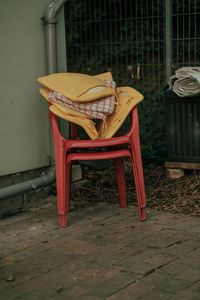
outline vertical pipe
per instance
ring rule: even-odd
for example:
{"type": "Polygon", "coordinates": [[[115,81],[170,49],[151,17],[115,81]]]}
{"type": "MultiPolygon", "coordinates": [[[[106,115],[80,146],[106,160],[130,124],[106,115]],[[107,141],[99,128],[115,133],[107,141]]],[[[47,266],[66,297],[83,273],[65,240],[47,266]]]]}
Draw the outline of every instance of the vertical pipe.
{"type": "Polygon", "coordinates": [[[114,8],[114,25],[115,23],[114,32],[114,42],[115,60],[114,65],[115,63],[114,69],[116,73],[116,78],[118,78],[114,80],[117,80],[119,84],[119,81],[120,77],[119,72],[120,74],[118,64],[118,56],[116,55],[117,49],[119,46],[118,29],[118,25],[119,21],[118,23],[117,10],[117,5],[115,5],[114,8]]]}
{"type": "Polygon", "coordinates": [[[179,63],[179,47],[180,43],[179,28],[179,11],[178,9],[179,5],[178,0],[177,0],[176,7],[176,20],[177,24],[176,33],[176,59],[175,59],[177,66],[179,63]]]}
{"type": "Polygon", "coordinates": [[[194,59],[193,64],[196,65],[197,63],[197,58],[196,60],[197,56],[197,7],[196,0],[195,1],[195,5],[194,20],[194,59]]]}
{"type": "MultiPolygon", "coordinates": [[[[139,25],[138,12],[138,8],[137,1],[135,1],[135,36],[136,52],[136,61],[134,61],[134,70],[136,69],[137,63],[140,63],[140,51],[141,39],[141,35],[139,34],[138,33],[140,29],[139,25]]],[[[137,88],[139,87],[140,89],[140,86],[137,81],[137,88]]],[[[141,20],[140,21],[141,23],[141,20]]]]}
{"type": "Polygon", "coordinates": [[[109,66],[112,71],[113,65],[113,47],[114,49],[113,44],[113,37],[112,35],[113,31],[112,27],[113,29],[113,23],[112,18],[113,18],[112,14],[112,10],[111,1],[109,1],[109,40],[110,48],[109,46],[110,52],[109,50],[110,54],[110,62],[109,66]]]}
{"type": "Polygon", "coordinates": [[[56,39],[56,28],[55,24],[47,24],[46,27],[46,50],[47,68],[47,72],[48,74],[52,74],[57,72],[57,58],[56,39]]]}
{"type": "MultiPolygon", "coordinates": [[[[147,71],[146,67],[147,63],[145,60],[146,59],[144,51],[145,51],[145,46],[146,48],[144,33],[144,28],[143,24],[145,15],[144,13],[143,6],[144,5],[142,1],[141,0],[140,13],[140,18],[139,20],[141,28],[141,54],[142,70],[142,83],[144,87],[144,77],[146,82],[146,69],[147,71]],[[144,76],[145,74],[145,78],[144,76]]],[[[148,18],[147,21],[148,23],[148,18]]]]}
{"type": "MultiPolygon", "coordinates": [[[[154,2],[155,1],[152,1],[151,10],[151,26],[152,42],[152,49],[150,53],[151,56],[149,57],[152,57],[152,68],[151,73],[152,71],[152,75],[153,91],[155,88],[155,75],[154,77],[155,73],[155,36],[154,23],[155,19],[154,4],[153,6],[154,2]]],[[[157,17],[158,19],[158,16],[157,17]]],[[[149,66],[150,68],[150,65],[149,66]]],[[[158,74],[157,75],[158,77],[158,74]]]]}
{"type": "MultiPolygon", "coordinates": [[[[123,32],[124,31],[120,30],[120,41],[119,39],[120,43],[120,68],[121,74],[124,74],[123,67],[123,45],[124,47],[123,42],[124,44],[123,37],[123,32]]],[[[120,0],[119,4],[120,3],[119,9],[120,11],[119,16],[120,24],[120,28],[123,28],[124,25],[122,19],[123,21],[122,12],[122,1],[120,0]]],[[[122,78],[119,79],[122,80],[122,78]]]]}
{"type": "Polygon", "coordinates": [[[56,22],[57,24],[56,16],[61,7],[64,5],[67,0],[55,0],[55,1],[49,4],[46,11],[45,15],[43,19],[46,26],[46,44],[47,64],[48,74],[56,73],[57,71],[57,64],[56,37],[56,22]]]}
{"type": "Polygon", "coordinates": [[[189,4],[188,11],[189,9],[188,21],[189,25],[188,23],[188,63],[190,67],[191,64],[191,34],[190,36],[191,28],[191,11],[190,2],[189,0],[189,4]]]}
{"type": "Polygon", "coordinates": [[[166,60],[165,58],[166,65],[165,72],[166,82],[167,82],[172,73],[172,0],[165,0],[165,52],[166,60]]]}
{"type": "Polygon", "coordinates": [[[184,4],[184,0],[182,2],[182,32],[183,30],[182,37],[182,60],[181,64],[182,62],[182,68],[185,64],[185,13],[184,4]]]}
{"type": "MultiPolygon", "coordinates": [[[[57,73],[57,55],[56,32],[56,23],[49,23],[47,24],[46,25],[46,54],[47,68],[47,72],[48,76],[50,74],[57,73]]],[[[50,121],[49,122],[49,144],[51,156],[50,157],[50,163],[51,165],[55,165],[55,159],[54,146],[53,137],[52,135],[50,121]]],[[[60,121],[58,121],[59,123],[60,126],[60,121]]]]}

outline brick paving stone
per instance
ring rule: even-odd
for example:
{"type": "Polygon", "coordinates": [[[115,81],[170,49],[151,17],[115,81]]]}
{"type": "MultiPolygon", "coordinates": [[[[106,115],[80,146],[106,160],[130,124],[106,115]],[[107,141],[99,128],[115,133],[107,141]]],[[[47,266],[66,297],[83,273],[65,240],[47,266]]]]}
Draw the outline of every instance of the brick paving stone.
{"type": "Polygon", "coordinates": [[[179,224],[182,219],[183,219],[182,215],[176,214],[172,214],[168,212],[163,212],[163,213],[159,215],[159,217],[158,218],[158,214],[155,213],[151,218],[151,220],[153,220],[157,222],[158,224],[162,224],[163,225],[167,228],[168,226],[168,228],[173,227],[176,225],[174,224],[179,224]]]}
{"type": "Polygon", "coordinates": [[[132,274],[123,273],[123,272],[105,281],[101,284],[99,284],[87,293],[87,295],[91,296],[104,297],[104,298],[108,297],[117,292],[123,288],[134,282],[135,282],[135,276],[132,276],[132,274]]]}
{"type": "MultiPolygon", "coordinates": [[[[87,295],[82,295],[79,299],[82,300],[97,300],[106,299],[104,298],[92,296],[87,296],[89,295],[85,296],[87,295]]],[[[75,300],[78,298],[76,298],[72,299],[75,300]]]]}
{"type": "Polygon", "coordinates": [[[183,272],[177,276],[179,277],[177,278],[183,279],[187,281],[191,281],[193,282],[200,281],[200,270],[196,270],[193,268],[189,268],[183,272]]]}
{"type": "Polygon", "coordinates": [[[119,270],[121,270],[121,268],[118,269],[111,266],[106,268],[106,272],[105,273],[105,268],[104,266],[96,265],[90,266],[89,264],[88,267],[86,262],[82,267],[78,269],[73,272],[73,270],[69,275],[69,277],[73,279],[75,281],[88,281],[90,287],[91,285],[91,284],[94,280],[96,283],[96,277],[100,283],[100,281],[99,277],[103,276],[102,277],[104,282],[105,278],[107,278],[112,277],[113,273],[115,275],[119,273],[119,270]]]}
{"type": "Polygon", "coordinates": [[[181,216],[177,223],[172,225],[169,221],[169,224],[166,226],[174,230],[179,230],[187,232],[192,232],[195,228],[196,226],[196,230],[199,227],[200,223],[200,219],[198,217],[194,217],[192,218],[188,216],[185,216],[181,215],[181,216]]]}
{"type": "Polygon", "coordinates": [[[200,298],[200,281],[197,281],[197,282],[188,287],[188,288],[178,292],[178,293],[171,298],[171,300],[187,299],[188,300],[199,300],[200,298]]]}
{"type": "MultiPolygon", "coordinates": [[[[106,265],[108,266],[105,266],[100,270],[95,273],[95,276],[99,276],[99,277],[101,276],[106,279],[109,279],[114,277],[118,275],[119,274],[124,272],[124,269],[121,267],[110,265],[106,265]]],[[[130,275],[133,276],[133,274],[130,275]]]]}
{"type": "Polygon", "coordinates": [[[185,263],[189,265],[196,266],[200,266],[200,248],[196,249],[195,249],[191,251],[191,252],[184,256],[184,263],[185,263]]]}
{"type": "Polygon", "coordinates": [[[4,225],[6,229],[10,224],[13,229],[13,226],[14,222],[15,224],[23,220],[27,219],[31,217],[37,217],[37,215],[36,215],[31,212],[22,212],[24,213],[19,213],[15,215],[5,218],[0,220],[1,225],[1,229],[2,229],[4,225]]]}
{"type": "Polygon", "coordinates": [[[163,254],[159,254],[157,250],[158,249],[150,249],[146,248],[145,250],[135,255],[130,255],[126,258],[117,262],[117,265],[120,266],[124,267],[128,270],[136,273],[145,275],[146,274],[151,272],[155,269],[159,268],[164,265],[175,259],[170,256],[163,254]]]}
{"type": "MultiPolygon", "coordinates": [[[[152,297],[156,295],[162,299],[169,299],[177,293],[182,290],[187,288],[191,286],[192,283],[186,280],[183,280],[169,274],[162,273],[158,271],[154,273],[141,279],[141,283],[142,282],[144,286],[151,284],[153,285],[154,283],[154,288],[151,293],[147,293],[144,297],[144,299],[148,299],[148,295],[150,300],[154,298],[152,297]]],[[[184,298],[182,299],[186,299],[188,298],[184,298]]],[[[188,293],[184,294],[187,295],[187,294],[188,293]]]]}
{"type": "Polygon", "coordinates": [[[182,299],[193,300],[198,300],[200,299],[199,294],[199,292],[193,292],[192,290],[190,293],[188,289],[187,292],[185,291],[178,293],[174,296],[171,297],[170,300],[178,300],[182,299]]]}
{"type": "Polygon", "coordinates": [[[165,229],[158,233],[156,233],[152,235],[148,238],[144,240],[144,244],[149,247],[152,247],[165,248],[177,243],[178,243],[187,239],[187,238],[183,233],[181,234],[177,233],[172,230],[165,229]]]}
{"type": "Polygon", "coordinates": [[[199,222],[197,227],[197,225],[193,226],[186,230],[190,233],[195,234],[200,238],[200,225],[199,227],[200,223],[199,222]]]}
{"type": "Polygon", "coordinates": [[[106,299],[111,300],[123,300],[121,299],[128,300],[132,300],[137,299],[153,289],[154,288],[154,284],[146,284],[144,285],[141,281],[137,280],[132,284],[131,284],[125,288],[111,296],[106,299]]]}
{"type": "Polygon", "coordinates": [[[153,289],[144,295],[135,299],[140,300],[152,300],[159,299],[166,300],[171,299],[172,295],[171,293],[164,291],[159,291],[155,289],[153,289]]]}
{"type": "Polygon", "coordinates": [[[194,239],[189,238],[184,241],[179,241],[169,246],[164,249],[164,252],[167,253],[178,256],[186,254],[199,247],[200,246],[200,242],[199,241],[194,239]]]}
{"type": "Polygon", "coordinates": [[[161,273],[165,273],[170,274],[177,278],[185,280],[189,282],[195,282],[199,280],[200,280],[200,270],[194,269],[196,268],[186,264],[184,264],[184,259],[183,261],[179,260],[177,262],[177,260],[169,264],[161,269],[160,270],[161,273]]]}
{"type": "Polygon", "coordinates": [[[172,262],[163,267],[159,270],[160,272],[166,274],[170,274],[176,276],[180,274],[185,272],[190,266],[186,264],[182,261],[179,259],[180,260],[175,260],[172,262]]]}
{"type": "Polygon", "coordinates": [[[109,251],[111,251],[112,258],[115,258],[116,263],[117,262],[123,260],[123,258],[128,258],[126,257],[137,255],[145,251],[145,247],[142,242],[138,243],[133,243],[123,246],[125,247],[120,247],[118,250],[117,248],[113,254],[112,247],[109,248],[109,251]]]}
{"type": "Polygon", "coordinates": [[[102,300],[106,298],[93,296],[84,295],[76,293],[76,289],[74,292],[74,294],[69,293],[65,293],[58,295],[60,296],[56,295],[52,297],[53,299],[70,300],[102,300]]]}
{"type": "Polygon", "coordinates": [[[161,267],[167,264],[175,259],[174,257],[164,253],[158,253],[158,251],[155,255],[145,260],[145,262],[154,264],[157,268],[160,267],[161,267]]]}
{"type": "Polygon", "coordinates": [[[80,299],[84,296],[82,295],[87,292],[87,289],[78,285],[73,285],[73,286],[66,289],[63,289],[63,286],[61,285],[57,288],[57,292],[51,295],[49,298],[54,299],[64,299],[71,300],[80,299]]]}
{"type": "Polygon", "coordinates": [[[154,287],[155,288],[163,284],[164,283],[169,281],[173,276],[169,274],[165,273],[161,273],[160,270],[155,270],[155,271],[145,276],[144,276],[140,279],[140,283],[144,285],[144,286],[149,285],[153,285],[154,287]]]}
{"type": "Polygon", "coordinates": [[[167,292],[170,291],[171,293],[174,292],[174,294],[181,290],[186,288],[190,286],[191,284],[192,283],[187,280],[184,280],[177,278],[170,277],[170,279],[157,286],[156,285],[156,289],[163,292],[167,292]]]}

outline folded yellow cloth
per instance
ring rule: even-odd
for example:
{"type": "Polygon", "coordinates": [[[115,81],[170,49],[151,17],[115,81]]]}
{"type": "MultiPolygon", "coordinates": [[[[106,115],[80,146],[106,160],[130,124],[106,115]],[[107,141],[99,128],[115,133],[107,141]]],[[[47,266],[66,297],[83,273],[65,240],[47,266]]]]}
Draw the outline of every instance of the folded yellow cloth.
{"type": "Polygon", "coordinates": [[[113,95],[113,91],[112,91],[111,87],[107,86],[105,82],[99,77],[92,76],[84,74],[72,73],[56,73],[50,75],[38,78],[38,82],[51,90],[59,93],[73,101],[78,102],[87,102],[102,98],[113,95]]]}

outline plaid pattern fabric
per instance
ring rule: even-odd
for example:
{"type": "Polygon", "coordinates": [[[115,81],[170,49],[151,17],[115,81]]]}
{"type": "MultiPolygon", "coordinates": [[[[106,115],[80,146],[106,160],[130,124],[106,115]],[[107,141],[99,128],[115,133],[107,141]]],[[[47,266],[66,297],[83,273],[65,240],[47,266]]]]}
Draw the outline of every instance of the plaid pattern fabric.
{"type": "MultiPolygon", "coordinates": [[[[82,103],[75,102],[67,98],[61,94],[53,91],[49,91],[48,97],[50,101],[58,103],[80,112],[89,116],[92,118],[99,119],[105,119],[107,115],[109,115],[113,113],[115,108],[115,97],[114,95],[96,100],[88,102],[82,103]]],[[[104,80],[107,86],[111,87],[114,92],[115,92],[116,87],[116,83],[114,81],[104,80]]]]}

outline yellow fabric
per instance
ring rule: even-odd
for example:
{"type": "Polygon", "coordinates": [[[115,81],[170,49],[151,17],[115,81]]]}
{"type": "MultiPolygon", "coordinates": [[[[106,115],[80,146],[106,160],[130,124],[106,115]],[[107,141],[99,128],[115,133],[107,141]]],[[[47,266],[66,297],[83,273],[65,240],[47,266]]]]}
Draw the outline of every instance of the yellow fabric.
{"type": "Polygon", "coordinates": [[[108,80],[113,81],[113,78],[111,72],[106,72],[101,74],[95,75],[93,77],[103,80],[108,80]]]}
{"type": "MultiPolygon", "coordinates": [[[[38,78],[38,82],[50,89],[56,92],[60,93],[71,100],[77,102],[87,102],[102,98],[113,95],[113,92],[111,88],[107,86],[103,80],[102,76],[97,77],[84,74],[72,73],[56,73],[50,75],[38,78]]],[[[107,73],[106,77],[109,75],[107,73]]]]}
{"type": "Polygon", "coordinates": [[[141,94],[136,90],[132,88],[128,87],[121,87],[116,89],[116,93],[118,97],[118,104],[116,105],[114,113],[107,117],[106,122],[106,127],[104,122],[100,121],[98,128],[98,131],[99,139],[110,138],[114,135],[121,126],[126,119],[130,112],[132,111],[133,107],[143,100],[143,95],[141,94]]]}
{"type": "MultiPolygon", "coordinates": [[[[83,127],[86,132],[91,139],[99,139],[110,138],[114,136],[114,135],[121,126],[129,114],[136,105],[143,100],[143,95],[136,90],[132,88],[128,87],[120,87],[116,89],[116,96],[118,100],[115,109],[114,113],[108,116],[105,124],[105,121],[101,120],[98,127],[98,132],[93,121],[88,116],[84,114],[57,103],[51,102],[50,110],[56,115],[64,119],[83,127]]],[[[110,72],[105,73],[93,76],[98,80],[113,80],[112,75],[110,72]]],[[[50,102],[48,98],[49,89],[45,88],[41,88],[40,92],[45,99],[50,102]]],[[[53,84],[56,85],[56,83],[53,84]]]]}

